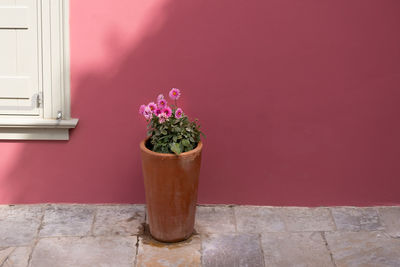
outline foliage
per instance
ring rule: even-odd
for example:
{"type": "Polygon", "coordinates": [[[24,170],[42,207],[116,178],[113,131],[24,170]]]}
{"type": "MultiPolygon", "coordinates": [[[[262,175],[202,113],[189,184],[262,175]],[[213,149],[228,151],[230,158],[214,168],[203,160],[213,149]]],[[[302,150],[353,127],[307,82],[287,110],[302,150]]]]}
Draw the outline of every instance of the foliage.
{"type": "Polygon", "coordinates": [[[150,143],[152,146],[152,151],[163,153],[173,153],[178,154],[189,151],[195,148],[200,140],[200,136],[201,132],[199,129],[200,128],[196,121],[191,122],[185,115],[178,119],[173,116],[172,115],[169,119],[162,123],[159,122],[159,118],[154,115],[148,124],[148,135],[152,137],[150,137],[150,143]]]}

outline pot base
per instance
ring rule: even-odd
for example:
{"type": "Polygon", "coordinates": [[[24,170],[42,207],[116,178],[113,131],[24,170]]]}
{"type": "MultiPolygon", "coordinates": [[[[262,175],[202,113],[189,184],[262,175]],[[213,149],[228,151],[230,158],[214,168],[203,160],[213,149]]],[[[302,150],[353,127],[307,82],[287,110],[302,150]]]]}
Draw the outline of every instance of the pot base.
{"type": "Polygon", "coordinates": [[[174,243],[183,242],[191,238],[195,232],[193,231],[191,234],[186,237],[182,238],[166,240],[161,238],[162,239],[160,239],[156,237],[152,234],[150,232],[151,237],[155,240],[159,242],[166,243],[174,243]]]}

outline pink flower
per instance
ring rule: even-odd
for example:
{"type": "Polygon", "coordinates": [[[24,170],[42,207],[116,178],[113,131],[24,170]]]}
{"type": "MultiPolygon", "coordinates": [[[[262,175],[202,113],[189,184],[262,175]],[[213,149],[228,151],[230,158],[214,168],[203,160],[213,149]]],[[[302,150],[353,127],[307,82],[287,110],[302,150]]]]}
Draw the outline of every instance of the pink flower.
{"type": "Polygon", "coordinates": [[[178,108],[175,112],[175,117],[179,119],[180,118],[182,117],[183,113],[182,109],[180,108],[178,108]]]}
{"type": "Polygon", "coordinates": [[[168,102],[164,99],[159,99],[158,102],[158,108],[163,109],[166,107],[167,103],[168,102]]]}
{"type": "Polygon", "coordinates": [[[164,112],[167,117],[168,118],[172,115],[172,111],[170,107],[167,106],[167,107],[163,109],[163,114],[164,112]]]}
{"type": "Polygon", "coordinates": [[[148,105],[148,106],[152,112],[155,112],[156,108],[157,110],[157,106],[154,102],[150,102],[148,105]]]}
{"type": "Polygon", "coordinates": [[[139,114],[143,115],[144,111],[146,107],[146,105],[141,105],[139,109],[139,114]]]}
{"type": "Polygon", "coordinates": [[[180,90],[176,88],[172,88],[169,93],[170,98],[174,100],[177,100],[180,96],[181,95],[180,90]]]}
{"type": "Polygon", "coordinates": [[[162,110],[158,108],[157,108],[154,113],[156,116],[160,115],[162,112],[162,110]]]}
{"type": "Polygon", "coordinates": [[[158,95],[157,100],[158,101],[162,99],[164,99],[164,98],[163,94],[159,94],[161,95],[158,95]]]}
{"type": "Polygon", "coordinates": [[[148,120],[151,119],[153,111],[152,113],[152,111],[148,105],[147,108],[146,106],[143,113],[144,117],[148,120]]]}
{"type": "Polygon", "coordinates": [[[162,123],[163,123],[168,120],[168,117],[167,116],[164,112],[162,113],[159,115],[158,114],[159,122],[162,123]]]}

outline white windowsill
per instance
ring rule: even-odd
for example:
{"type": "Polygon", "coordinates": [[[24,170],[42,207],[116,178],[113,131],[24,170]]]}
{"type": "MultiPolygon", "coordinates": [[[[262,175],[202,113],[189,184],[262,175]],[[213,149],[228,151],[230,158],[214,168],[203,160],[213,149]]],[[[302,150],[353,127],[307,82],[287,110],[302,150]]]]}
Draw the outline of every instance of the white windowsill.
{"type": "Polygon", "coordinates": [[[69,129],[75,128],[78,122],[78,119],[59,120],[49,119],[21,118],[0,118],[0,140],[69,140],[69,129]]]}

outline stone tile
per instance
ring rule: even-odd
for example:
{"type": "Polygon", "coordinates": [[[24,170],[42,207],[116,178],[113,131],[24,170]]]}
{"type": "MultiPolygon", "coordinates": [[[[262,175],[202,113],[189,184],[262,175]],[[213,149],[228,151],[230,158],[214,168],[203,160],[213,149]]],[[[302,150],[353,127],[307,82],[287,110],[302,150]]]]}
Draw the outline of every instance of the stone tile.
{"type": "Polygon", "coordinates": [[[44,217],[42,227],[39,234],[41,237],[60,236],[84,236],[89,234],[91,229],[94,217],[94,212],[95,210],[93,206],[79,205],[74,205],[64,204],[62,205],[51,205],[46,208],[44,217]]]}
{"type": "Polygon", "coordinates": [[[170,244],[157,242],[152,240],[140,238],[137,259],[136,267],[151,267],[155,266],[160,267],[178,267],[191,266],[189,267],[201,266],[201,242],[199,236],[192,236],[189,240],[177,243],[170,244]]]}
{"type": "Polygon", "coordinates": [[[235,224],[233,208],[225,206],[198,206],[196,210],[196,214],[195,227],[196,231],[200,233],[218,233],[231,232],[235,232],[235,224]]]}
{"type": "Polygon", "coordinates": [[[30,256],[31,248],[29,247],[11,247],[6,249],[0,250],[0,266],[5,267],[24,267],[28,266],[29,254],[30,256]]]}
{"type": "Polygon", "coordinates": [[[335,226],[332,217],[328,208],[281,208],[280,211],[285,221],[286,226],[288,231],[331,231],[335,230],[335,226]]]}
{"type": "Polygon", "coordinates": [[[333,218],[336,224],[337,230],[342,231],[371,231],[382,230],[383,228],[379,218],[377,210],[373,208],[365,208],[343,207],[339,207],[335,208],[331,208],[333,218]]]}
{"type": "Polygon", "coordinates": [[[400,238],[400,207],[381,207],[383,208],[379,208],[379,212],[381,221],[384,226],[386,232],[391,236],[396,238],[400,238]]]}
{"type": "Polygon", "coordinates": [[[335,262],[338,267],[343,266],[394,266],[400,266],[400,239],[394,239],[381,232],[333,232],[331,233],[326,233],[326,238],[335,262]]]}
{"type": "Polygon", "coordinates": [[[334,266],[331,260],[329,252],[325,245],[325,243],[320,232],[302,232],[300,233],[268,233],[262,234],[262,247],[264,252],[265,266],[283,266],[281,267],[290,266],[334,266]]]}
{"type": "Polygon", "coordinates": [[[204,267],[216,267],[214,266],[223,267],[243,267],[247,266],[256,267],[264,267],[264,261],[260,243],[259,235],[255,234],[244,234],[228,234],[210,235],[203,238],[202,245],[202,249],[203,253],[202,258],[202,263],[204,267]]]}
{"type": "Polygon", "coordinates": [[[32,244],[37,234],[38,228],[39,228],[43,212],[42,206],[34,205],[24,205],[22,206],[4,206],[0,207],[0,247],[4,247],[25,246],[32,244]]]}
{"type": "Polygon", "coordinates": [[[237,230],[239,232],[255,233],[272,232],[280,232],[285,231],[285,227],[284,222],[280,216],[278,208],[263,207],[255,206],[234,206],[235,211],[237,230]]]}
{"type": "Polygon", "coordinates": [[[40,239],[33,251],[30,267],[69,267],[73,266],[86,267],[99,266],[132,267],[135,261],[135,257],[137,237],[53,237],[40,239]]]}
{"type": "Polygon", "coordinates": [[[138,234],[142,223],[144,223],[145,219],[145,209],[143,205],[107,205],[103,206],[98,206],[97,208],[96,217],[93,230],[94,235],[98,236],[109,235],[121,235],[126,236],[138,234]]]}

